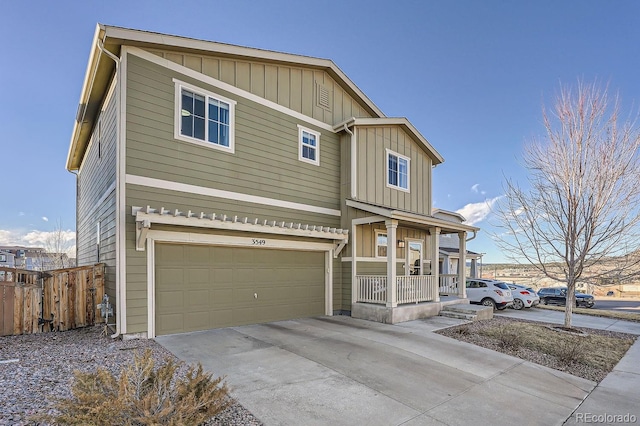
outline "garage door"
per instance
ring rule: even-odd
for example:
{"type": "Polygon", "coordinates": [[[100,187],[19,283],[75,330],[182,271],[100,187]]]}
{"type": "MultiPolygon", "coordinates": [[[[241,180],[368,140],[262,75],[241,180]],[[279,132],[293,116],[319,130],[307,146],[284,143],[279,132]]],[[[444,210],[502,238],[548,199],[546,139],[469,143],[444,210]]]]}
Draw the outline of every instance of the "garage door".
{"type": "Polygon", "coordinates": [[[251,248],[237,248],[212,246],[169,244],[156,244],[156,278],[155,325],[156,335],[169,334],[321,315],[325,314],[325,292],[324,253],[251,248]]]}

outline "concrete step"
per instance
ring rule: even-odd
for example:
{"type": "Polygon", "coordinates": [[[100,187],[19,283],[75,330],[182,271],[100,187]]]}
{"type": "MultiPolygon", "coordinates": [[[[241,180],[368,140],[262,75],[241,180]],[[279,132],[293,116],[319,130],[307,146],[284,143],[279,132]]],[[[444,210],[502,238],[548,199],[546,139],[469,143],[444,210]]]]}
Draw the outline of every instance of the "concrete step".
{"type": "MultiPolygon", "coordinates": [[[[440,313],[441,316],[445,316],[452,317],[450,314],[457,314],[466,316],[469,318],[473,318],[472,321],[478,320],[491,319],[493,316],[493,308],[481,305],[461,304],[453,304],[451,305],[447,305],[443,307],[440,313]]],[[[460,317],[454,317],[455,318],[462,318],[460,317]]]]}
{"type": "Polygon", "coordinates": [[[442,310],[439,315],[439,316],[451,318],[462,319],[470,321],[475,321],[477,317],[475,314],[469,314],[452,311],[448,311],[442,310]]]}

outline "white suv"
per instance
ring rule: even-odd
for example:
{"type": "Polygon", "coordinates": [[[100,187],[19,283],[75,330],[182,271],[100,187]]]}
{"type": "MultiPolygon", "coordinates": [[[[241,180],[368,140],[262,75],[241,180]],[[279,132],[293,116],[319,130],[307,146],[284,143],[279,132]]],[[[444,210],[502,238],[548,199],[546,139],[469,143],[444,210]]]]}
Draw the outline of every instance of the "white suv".
{"type": "Polygon", "coordinates": [[[502,310],[513,305],[513,298],[510,289],[506,283],[494,280],[484,279],[468,279],[466,282],[466,291],[467,297],[471,303],[481,304],[485,306],[490,306],[496,309],[502,310]]]}

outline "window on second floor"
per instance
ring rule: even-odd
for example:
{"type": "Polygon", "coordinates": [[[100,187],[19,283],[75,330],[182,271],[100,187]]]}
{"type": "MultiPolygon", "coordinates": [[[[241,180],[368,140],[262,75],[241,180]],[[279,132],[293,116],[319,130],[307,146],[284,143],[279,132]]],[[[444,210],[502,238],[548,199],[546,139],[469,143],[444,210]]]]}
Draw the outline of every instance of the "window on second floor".
{"type": "Polygon", "coordinates": [[[319,166],[319,153],[320,133],[311,130],[298,125],[299,131],[299,160],[311,163],[319,166]]]}
{"type": "Polygon", "coordinates": [[[175,138],[227,151],[234,152],[234,137],[235,101],[223,97],[175,80],[176,86],[176,107],[175,138]]]}
{"type": "Polygon", "coordinates": [[[387,186],[405,191],[409,191],[409,175],[410,159],[387,149],[387,186]]]}

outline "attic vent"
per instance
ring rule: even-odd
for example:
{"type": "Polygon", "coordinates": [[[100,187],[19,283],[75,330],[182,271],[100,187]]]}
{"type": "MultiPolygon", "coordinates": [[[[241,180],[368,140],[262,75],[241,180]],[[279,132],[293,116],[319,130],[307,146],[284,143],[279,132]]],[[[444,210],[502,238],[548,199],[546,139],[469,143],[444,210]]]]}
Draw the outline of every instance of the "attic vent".
{"type": "Polygon", "coordinates": [[[330,93],[328,89],[320,83],[316,83],[317,105],[318,106],[326,110],[330,111],[331,109],[330,97],[330,93]]]}

